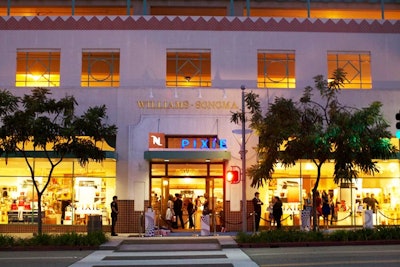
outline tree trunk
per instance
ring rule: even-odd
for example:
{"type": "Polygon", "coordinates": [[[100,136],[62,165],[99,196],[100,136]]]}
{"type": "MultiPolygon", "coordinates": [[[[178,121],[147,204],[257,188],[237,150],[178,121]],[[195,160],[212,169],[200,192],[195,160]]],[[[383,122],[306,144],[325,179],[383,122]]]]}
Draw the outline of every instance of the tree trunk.
{"type": "Polygon", "coordinates": [[[317,231],[318,229],[318,219],[316,205],[316,194],[317,190],[314,188],[312,191],[312,199],[313,207],[312,211],[313,225],[313,231],[317,231]]]}
{"type": "Polygon", "coordinates": [[[38,233],[36,234],[41,235],[42,233],[42,207],[41,203],[42,193],[39,193],[38,191],[38,233]]]}

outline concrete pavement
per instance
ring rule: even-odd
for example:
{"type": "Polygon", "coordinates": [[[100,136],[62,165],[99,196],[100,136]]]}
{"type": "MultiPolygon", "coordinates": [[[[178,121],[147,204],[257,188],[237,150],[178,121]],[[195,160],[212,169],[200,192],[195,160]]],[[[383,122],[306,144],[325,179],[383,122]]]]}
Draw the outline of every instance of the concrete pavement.
{"type": "Polygon", "coordinates": [[[109,266],[162,266],[166,267],[171,266],[217,266],[221,267],[246,266],[252,267],[258,265],[251,260],[237,245],[232,234],[205,236],[199,236],[190,232],[181,232],[162,237],[157,236],[153,237],[143,237],[139,235],[125,234],[121,234],[117,237],[113,237],[98,250],[71,265],[71,267],[90,267],[94,266],[98,267],[109,266]]]}

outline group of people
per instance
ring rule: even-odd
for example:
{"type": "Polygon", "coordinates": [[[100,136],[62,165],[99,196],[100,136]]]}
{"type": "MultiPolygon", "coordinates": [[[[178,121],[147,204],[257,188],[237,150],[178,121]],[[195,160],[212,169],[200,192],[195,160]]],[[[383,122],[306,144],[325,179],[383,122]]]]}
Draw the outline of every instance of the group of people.
{"type": "MultiPolygon", "coordinates": [[[[178,223],[180,223],[181,228],[184,229],[185,225],[183,218],[183,213],[184,205],[182,199],[182,195],[178,193],[174,195],[176,196],[170,195],[167,203],[167,207],[165,217],[165,219],[168,225],[169,230],[175,229],[179,229],[178,223]]],[[[195,227],[193,219],[193,215],[196,211],[199,204],[197,200],[195,205],[190,197],[186,199],[185,207],[187,211],[188,215],[189,229],[191,229],[195,227]]],[[[208,208],[208,203],[207,198],[203,204],[203,210],[208,208]]]]}
{"type": "MultiPolygon", "coordinates": [[[[324,227],[328,229],[329,221],[329,215],[330,217],[330,224],[332,225],[334,220],[336,220],[336,207],[335,202],[332,195],[329,195],[324,189],[321,194],[317,191],[316,192],[316,208],[317,214],[316,214],[318,218],[322,215],[324,227]]],[[[319,218],[316,222],[319,223],[319,218]]]]}
{"type": "MultiPolygon", "coordinates": [[[[270,213],[269,219],[270,219],[272,225],[272,222],[276,222],[276,228],[279,229],[281,228],[281,218],[283,214],[282,206],[282,202],[280,198],[278,196],[274,196],[270,205],[268,209],[270,213]]],[[[254,215],[255,231],[259,232],[259,227],[261,216],[263,202],[259,199],[260,193],[256,192],[254,197],[252,201],[253,203],[254,211],[254,215]]]]}
{"type": "MultiPolygon", "coordinates": [[[[178,225],[178,221],[183,229],[186,227],[183,219],[183,203],[181,194],[175,194],[175,198],[170,194],[167,204],[165,219],[170,230],[179,228],[178,225]]],[[[322,216],[323,218],[324,226],[327,228],[330,216],[330,224],[332,224],[333,220],[337,219],[336,214],[337,209],[332,195],[327,194],[325,190],[320,194],[317,190],[316,195],[316,205],[317,217],[322,216]]],[[[205,199],[202,204],[199,196],[194,204],[191,198],[187,198],[185,205],[188,214],[189,228],[191,229],[195,227],[193,219],[193,215],[196,211],[198,206],[203,205],[203,215],[206,215],[210,213],[207,195],[205,194],[205,199]]],[[[275,221],[277,230],[281,228],[281,218],[283,214],[282,205],[282,201],[278,196],[274,196],[268,208],[271,225],[275,221]]],[[[255,231],[259,232],[259,227],[262,214],[262,207],[264,203],[260,199],[260,193],[256,192],[253,199],[255,231]]],[[[115,227],[118,215],[118,211],[117,196],[114,196],[111,205],[111,235],[116,237],[115,227]]],[[[367,193],[363,201],[367,210],[370,209],[375,213],[379,204],[374,195],[367,193]]],[[[304,200],[304,209],[312,209],[311,197],[304,200]]]]}
{"type": "Polygon", "coordinates": [[[366,193],[366,195],[364,199],[363,198],[363,203],[365,206],[367,210],[372,210],[374,214],[375,213],[376,213],[379,203],[375,198],[375,196],[372,192],[371,196],[369,193],[366,193]]]}

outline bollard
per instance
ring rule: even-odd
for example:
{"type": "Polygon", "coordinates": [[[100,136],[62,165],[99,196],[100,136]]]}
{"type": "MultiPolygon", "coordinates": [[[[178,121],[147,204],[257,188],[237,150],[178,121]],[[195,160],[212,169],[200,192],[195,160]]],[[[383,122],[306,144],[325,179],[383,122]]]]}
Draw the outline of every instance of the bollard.
{"type": "Polygon", "coordinates": [[[210,216],[208,215],[202,215],[201,218],[201,236],[209,236],[210,234],[210,216]]]}

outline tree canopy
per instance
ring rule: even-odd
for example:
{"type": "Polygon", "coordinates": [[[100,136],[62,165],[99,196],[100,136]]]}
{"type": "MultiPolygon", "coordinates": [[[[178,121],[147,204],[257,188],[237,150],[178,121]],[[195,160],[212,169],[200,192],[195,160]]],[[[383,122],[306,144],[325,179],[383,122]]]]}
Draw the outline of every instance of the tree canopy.
{"type": "Polygon", "coordinates": [[[349,107],[341,104],[338,98],[346,76],[342,69],[337,69],[327,81],[322,75],[314,76],[314,86],[307,86],[298,101],[277,96],[264,115],[260,107],[259,96],[252,92],[247,93],[245,101],[248,111],[240,111],[232,114],[231,121],[237,123],[241,121],[239,114],[246,113],[252,129],[259,135],[259,143],[256,149],[259,157],[258,163],[250,167],[247,171],[253,187],[262,187],[269,180],[273,179],[273,174],[278,163],[286,167],[294,166],[299,159],[310,159],[317,167],[316,181],[312,190],[315,205],[315,195],[320,179],[322,165],[329,160],[334,162],[334,169],[333,178],[335,183],[350,182],[358,177],[360,171],[366,173],[374,174],[379,171],[376,165],[376,159],[387,159],[393,157],[396,151],[394,146],[390,142],[391,134],[388,130],[389,125],[384,118],[381,111],[382,103],[374,102],[363,108],[349,107]],[[318,96],[313,96],[316,91],[318,96]]]}
{"type": "Polygon", "coordinates": [[[106,123],[107,117],[106,105],[90,107],[80,116],[75,115],[75,109],[77,102],[73,96],[66,96],[58,100],[50,98],[51,93],[49,89],[43,88],[33,88],[32,94],[19,97],[6,90],[0,91],[0,154],[7,159],[12,155],[23,156],[30,171],[34,186],[38,195],[38,207],[39,211],[38,230],[40,235],[42,231],[42,223],[40,219],[41,211],[41,197],[49,184],[53,171],[63,160],[66,156],[73,155],[81,165],[85,165],[91,160],[98,162],[105,160],[105,152],[96,144],[110,138],[115,138],[117,127],[106,123]],[[40,186],[36,180],[33,163],[29,159],[32,146],[34,151],[39,151],[43,152],[50,166],[47,178],[40,186]]]}

